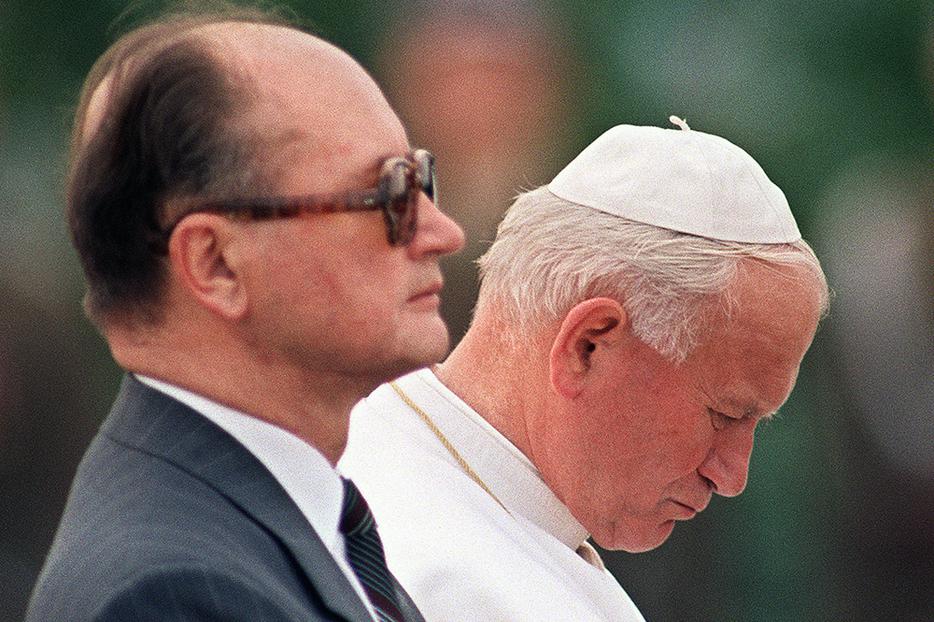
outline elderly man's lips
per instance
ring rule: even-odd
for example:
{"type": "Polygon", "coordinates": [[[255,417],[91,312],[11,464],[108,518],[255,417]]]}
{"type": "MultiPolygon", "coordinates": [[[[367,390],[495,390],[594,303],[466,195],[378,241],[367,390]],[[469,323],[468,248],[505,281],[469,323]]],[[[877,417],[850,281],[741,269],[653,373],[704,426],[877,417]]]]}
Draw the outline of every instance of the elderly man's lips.
{"type": "Polygon", "coordinates": [[[678,515],[675,520],[680,519],[684,520],[693,518],[699,512],[695,508],[680,502],[673,500],[672,501],[675,506],[675,510],[678,515]]]}

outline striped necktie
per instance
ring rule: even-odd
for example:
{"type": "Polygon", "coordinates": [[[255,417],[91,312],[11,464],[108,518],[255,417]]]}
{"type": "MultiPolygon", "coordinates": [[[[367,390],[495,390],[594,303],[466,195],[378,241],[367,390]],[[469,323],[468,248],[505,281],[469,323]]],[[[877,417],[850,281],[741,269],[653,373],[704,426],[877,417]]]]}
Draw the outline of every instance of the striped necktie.
{"type": "Polygon", "coordinates": [[[344,534],[347,558],[376,612],[379,622],[404,622],[404,618],[397,603],[397,598],[386,562],[383,549],[372,514],[365,500],[351,480],[344,478],[343,482],[344,486],[344,497],[340,522],[340,531],[344,534]]]}

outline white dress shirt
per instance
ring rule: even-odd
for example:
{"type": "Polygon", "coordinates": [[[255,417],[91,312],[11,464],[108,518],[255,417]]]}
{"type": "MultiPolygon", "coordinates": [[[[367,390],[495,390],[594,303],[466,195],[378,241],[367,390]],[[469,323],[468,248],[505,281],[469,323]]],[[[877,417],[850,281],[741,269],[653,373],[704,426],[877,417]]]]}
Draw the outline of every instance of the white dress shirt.
{"type": "Polygon", "coordinates": [[[353,409],[348,445],[338,469],[355,479],[376,515],[389,566],[429,621],[607,621],[644,622],[643,617],[614,577],[593,556],[588,563],[577,551],[589,535],[543,481],[534,465],[511,443],[426,369],[401,378],[396,383],[429,417],[492,492],[496,500],[471,479],[423,421],[388,385],[383,385],[353,409]]]}
{"type": "Polygon", "coordinates": [[[339,529],[343,497],[343,485],[339,475],[324,456],[315,448],[288,431],[260,419],[235,410],[182,388],[146,376],[135,375],[139,381],[188,406],[220,427],[234,438],[250,453],[262,463],[300,510],[329,551],[366,606],[375,621],[376,615],[355,573],[346,558],[344,538],[339,529]]]}

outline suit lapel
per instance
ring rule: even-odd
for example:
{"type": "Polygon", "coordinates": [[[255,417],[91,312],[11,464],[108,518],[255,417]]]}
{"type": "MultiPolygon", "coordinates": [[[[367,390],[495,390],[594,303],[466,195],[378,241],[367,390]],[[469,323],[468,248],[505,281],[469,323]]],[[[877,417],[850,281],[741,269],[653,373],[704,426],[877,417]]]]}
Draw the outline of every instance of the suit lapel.
{"type": "Polygon", "coordinates": [[[346,620],[373,622],[367,610],[323,543],[285,491],[259,461],[232,437],[208,419],[170,397],[143,384],[130,376],[126,376],[111,414],[101,431],[125,444],[164,458],[216,489],[242,511],[267,528],[290,551],[323,602],[330,611],[346,620]]]}

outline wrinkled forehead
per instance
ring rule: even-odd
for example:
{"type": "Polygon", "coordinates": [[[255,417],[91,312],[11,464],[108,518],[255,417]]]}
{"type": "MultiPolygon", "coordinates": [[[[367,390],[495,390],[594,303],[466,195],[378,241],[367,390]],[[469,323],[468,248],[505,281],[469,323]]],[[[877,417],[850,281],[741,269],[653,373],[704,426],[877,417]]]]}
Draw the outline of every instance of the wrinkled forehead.
{"type": "Polygon", "coordinates": [[[688,360],[688,364],[698,368],[701,376],[712,380],[709,384],[712,392],[728,388],[736,402],[744,400],[750,404],[760,403],[764,414],[774,411],[783,403],[794,384],[799,366],[813,339],[821,311],[820,281],[806,266],[767,264],[761,261],[743,260],[731,287],[727,313],[714,320],[710,335],[688,360]]]}

